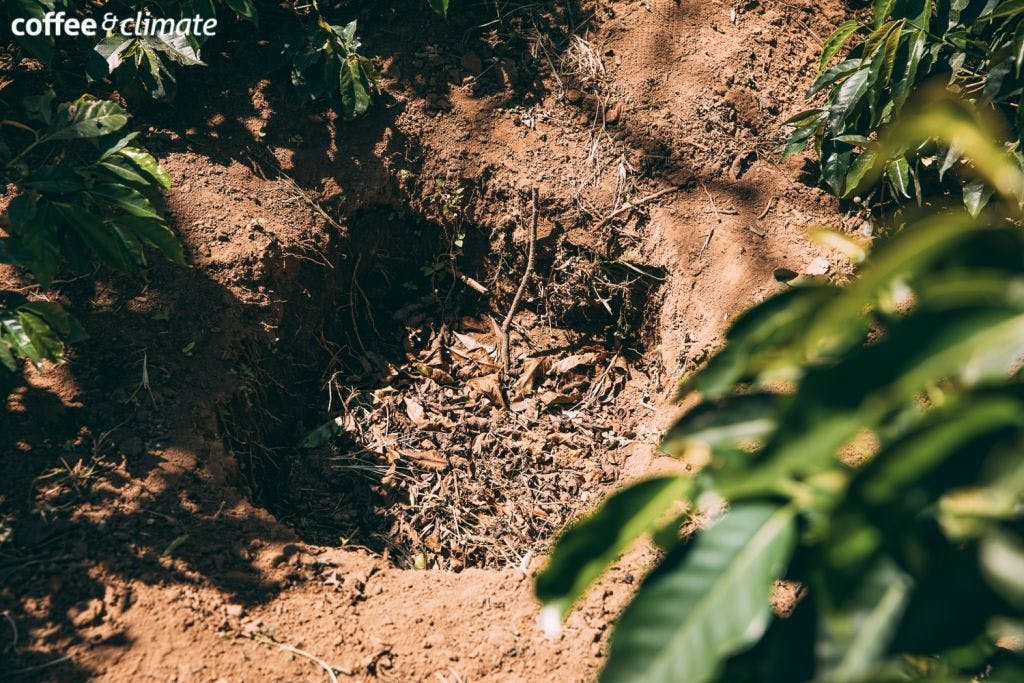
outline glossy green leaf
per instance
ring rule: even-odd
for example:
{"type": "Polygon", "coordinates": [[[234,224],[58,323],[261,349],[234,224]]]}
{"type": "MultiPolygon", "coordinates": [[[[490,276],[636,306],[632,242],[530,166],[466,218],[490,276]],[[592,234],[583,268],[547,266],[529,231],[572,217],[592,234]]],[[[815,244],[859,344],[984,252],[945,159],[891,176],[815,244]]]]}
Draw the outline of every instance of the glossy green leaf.
{"type": "Polygon", "coordinates": [[[904,156],[896,159],[892,159],[887,162],[885,167],[886,175],[890,181],[894,189],[905,198],[910,198],[909,188],[910,184],[910,171],[909,164],[904,156]]]}
{"type": "Polygon", "coordinates": [[[709,360],[705,366],[682,381],[676,393],[677,398],[692,390],[700,391],[706,399],[717,399],[727,394],[737,382],[751,380],[765,370],[776,364],[787,364],[792,359],[786,345],[801,338],[811,312],[839,293],[835,288],[816,285],[809,285],[789,288],[749,310],[739,317],[727,333],[724,348],[709,360]]]}
{"type": "Polygon", "coordinates": [[[1024,13],[1024,0],[1003,0],[986,17],[990,19],[996,19],[1015,16],[1024,13]]]}
{"type": "Polygon", "coordinates": [[[58,112],[53,122],[54,130],[46,136],[51,140],[65,140],[100,137],[121,129],[126,125],[128,118],[123,108],[113,102],[105,100],[97,100],[89,96],[83,96],[77,100],[60,105],[58,112]]]}
{"type": "Polygon", "coordinates": [[[760,639],[771,619],[770,596],[774,581],[784,573],[796,540],[795,514],[790,508],[758,503],[738,504],[690,542],[671,552],[643,585],[639,593],[620,618],[613,633],[609,658],[600,680],[607,682],[675,682],[702,683],[712,680],[726,658],[760,639]]]}
{"type": "Polygon", "coordinates": [[[93,186],[90,191],[93,196],[116,207],[121,210],[131,215],[146,218],[159,219],[160,215],[150,201],[139,191],[124,185],[112,183],[101,183],[93,186]]]}
{"type": "Polygon", "coordinates": [[[820,76],[825,70],[827,66],[849,40],[860,29],[860,23],[852,19],[844,22],[827,38],[822,49],[822,53],[816,78],[820,76]]]}
{"type": "Polygon", "coordinates": [[[131,232],[139,242],[145,243],[158,250],[167,260],[184,265],[185,261],[182,244],[168,227],[159,220],[146,217],[130,216],[121,216],[116,221],[117,225],[131,232]]]}
{"type": "Polygon", "coordinates": [[[644,534],[653,530],[657,523],[674,504],[686,498],[693,485],[692,479],[680,477],[660,477],[634,484],[608,498],[597,511],[572,525],[559,539],[544,570],[538,576],[536,582],[536,594],[539,600],[561,618],[571,606],[604,571],[610,565],[615,562],[626,548],[644,534]]]}
{"type": "Polygon", "coordinates": [[[972,217],[977,217],[988,203],[994,192],[993,188],[982,182],[970,182],[963,185],[963,197],[965,206],[972,217]]]}
{"type": "Polygon", "coordinates": [[[154,182],[161,187],[165,189],[170,189],[171,185],[171,180],[169,175],[166,171],[153,156],[141,149],[131,146],[127,146],[117,151],[116,155],[126,159],[147,176],[150,182],[154,182]]]}
{"type": "Polygon", "coordinates": [[[872,15],[875,26],[881,26],[888,19],[892,12],[896,0],[873,0],[872,5],[872,15]]]}
{"type": "Polygon", "coordinates": [[[136,262],[115,230],[94,215],[76,206],[62,204],[56,206],[57,211],[70,227],[78,236],[97,256],[104,264],[114,269],[124,271],[130,271],[134,269],[136,262]]]}

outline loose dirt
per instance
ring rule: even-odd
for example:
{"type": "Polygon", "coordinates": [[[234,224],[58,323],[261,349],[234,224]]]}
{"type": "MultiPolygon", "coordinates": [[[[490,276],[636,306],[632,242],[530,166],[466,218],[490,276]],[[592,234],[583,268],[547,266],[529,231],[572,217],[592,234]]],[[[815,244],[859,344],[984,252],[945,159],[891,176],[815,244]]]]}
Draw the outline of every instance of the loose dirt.
{"type": "Polygon", "coordinates": [[[801,108],[823,37],[847,12],[842,2],[624,1],[514,4],[454,10],[449,25],[430,19],[417,3],[362,10],[361,35],[382,57],[385,95],[368,117],[350,124],[298,105],[287,88],[260,79],[260,48],[228,40],[207,68],[182,76],[176,108],[136,107],[134,122],[176,181],[166,207],[190,257],[190,269],[154,263],[144,278],[69,279],[58,287],[93,337],[75,348],[67,365],[34,375],[9,400],[0,435],[5,476],[0,485],[0,670],[15,680],[285,681],[338,680],[455,681],[579,681],[592,679],[601,664],[610,624],[655,555],[644,547],[629,553],[574,612],[559,639],[546,640],[537,627],[531,582],[555,533],[623,481],[684,465],[656,456],[656,439],[678,409],[667,403],[675,380],[714,350],[732,317],[778,288],[773,269],[819,272],[841,266],[806,242],[803,227],[844,222],[834,202],[808,182],[802,158],[776,163],[781,121],[801,108]],[[540,197],[536,260],[508,334],[512,361],[508,379],[501,376],[502,323],[527,264],[534,186],[540,197]]]}

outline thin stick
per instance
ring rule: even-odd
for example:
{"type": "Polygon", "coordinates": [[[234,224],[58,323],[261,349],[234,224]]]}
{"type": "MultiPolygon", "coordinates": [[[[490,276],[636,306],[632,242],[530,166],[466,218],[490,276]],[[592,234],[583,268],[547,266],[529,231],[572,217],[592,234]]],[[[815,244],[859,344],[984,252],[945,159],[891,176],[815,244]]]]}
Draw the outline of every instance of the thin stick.
{"type": "Polygon", "coordinates": [[[290,645],[282,643],[276,643],[277,647],[283,650],[305,658],[320,666],[327,674],[332,683],[339,683],[338,679],[334,671],[334,667],[322,659],[310,653],[290,645]]]}
{"type": "Polygon", "coordinates": [[[674,186],[659,191],[644,197],[634,202],[631,202],[607,215],[597,223],[594,229],[598,230],[602,228],[609,222],[620,215],[628,212],[660,197],[683,189],[682,186],[674,186]]]}
{"type": "Polygon", "coordinates": [[[16,622],[14,620],[11,616],[9,610],[4,610],[2,614],[9,624],[13,633],[13,641],[10,647],[12,652],[16,653],[19,641],[19,633],[16,622]]]}
{"type": "Polygon", "coordinates": [[[532,196],[532,223],[529,243],[527,264],[524,273],[506,316],[501,326],[502,338],[502,375],[507,378],[510,367],[510,344],[509,329],[513,318],[519,305],[534,267],[535,245],[537,237],[539,214],[539,196],[538,188],[534,187],[531,192],[532,196]]]}
{"type": "Polygon", "coordinates": [[[30,672],[42,670],[61,663],[72,658],[73,655],[69,653],[59,658],[42,664],[19,669],[12,672],[14,674],[22,674],[30,672]]]}
{"type": "Polygon", "coordinates": [[[763,211],[757,216],[757,220],[763,220],[768,214],[771,210],[778,198],[773,196],[768,202],[763,211]]]}
{"type": "MultiPolygon", "coordinates": [[[[721,215],[719,212],[717,205],[713,197],[708,190],[703,182],[699,180],[700,185],[707,197],[715,214],[718,223],[722,223],[721,215]]],[[[701,256],[707,248],[714,234],[715,226],[712,226],[702,247],[698,255],[701,256]]]]}
{"type": "Polygon", "coordinates": [[[453,264],[451,264],[451,271],[453,276],[458,280],[480,294],[485,295],[489,294],[487,287],[476,280],[463,273],[453,264]]]}
{"type": "Polygon", "coordinates": [[[351,675],[351,671],[341,667],[333,666],[324,660],[308,652],[288,644],[279,642],[269,637],[258,634],[254,634],[251,639],[264,644],[275,646],[282,650],[305,658],[321,667],[330,678],[331,683],[340,683],[334,671],[339,671],[347,676],[351,675]]]}

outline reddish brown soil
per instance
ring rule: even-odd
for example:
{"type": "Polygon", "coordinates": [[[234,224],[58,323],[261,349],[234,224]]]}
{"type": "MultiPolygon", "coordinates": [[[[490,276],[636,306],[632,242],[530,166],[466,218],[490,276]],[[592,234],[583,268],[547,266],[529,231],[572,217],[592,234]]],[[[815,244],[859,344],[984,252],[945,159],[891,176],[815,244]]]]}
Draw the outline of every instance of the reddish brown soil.
{"type": "MultiPolygon", "coordinates": [[[[676,409],[666,404],[673,382],[717,345],[731,318],[776,288],[773,268],[822,271],[824,256],[802,236],[805,225],[843,223],[834,203],[806,181],[800,158],[779,167],[774,157],[780,122],[800,108],[822,37],[846,10],[841,2],[624,1],[557,3],[557,11],[507,8],[501,22],[477,29],[494,16],[456,17],[448,27],[414,14],[416,30],[376,9],[363,19],[362,39],[382,56],[386,95],[369,116],[352,124],[297,106],[286,88],[255,78],[253,48],[231,43],[209,69],[183,76],[176,109],[139,108],[135,122],[177,182],[166,203],[194,267],[154,264],[145,278],[70,278],[59,289],[92,334],[61,367],[31,375],[0,416],[0,521],[11,537],[0,541],[0,668],[6,680],[327,681],[317,657],[334,668],[340,680],[455,681],[486,680],[575,681],[592,679],[600,664],[609,625],[653,555],[644,548],[630,553],[572,615],[561,637],[549,642],[537,629],[531,577],[553,532],[619,482],[678,464],[656,457],[653,445],[676,409]],[[507,432],[471,457],[523,459],[479,509],[498,510],[482,526],[478,553],[424,537],[418,571],[415,521],[398,496],[357,477],[335,481],[329,453],[284,447],[326,415],[324,381],[335,367],[344,386],[398,390],[395,400],[413,396],[431,413],[463,394],[463,375],[450,390],[407,371],[457,331],[496,341],[465,326],[503,317],[525,267],[532,186],[540,189],[537,269],[514,327],[514,367],[541,355],[555,362],[596,344],[605,370],[624,376],[613,392],[576,413],[521,395],[522,421],[485,395],[452,416],[481,416],[507,432]],[[465,190],[460,216],[468,235],[457,266],[489,289],[487,296],[446,284],[460,321],[442,333],[435,308],[404,316],[389,278],[429,263],[430,247],[411,225],[433,226],[439,236],[456,224],[438,202],[438,180],[465,190]],[[640,268],[645,288],[621,321],[602,318],[582,276],[609,260],[640,268]],[[602,218],[657,191],[680,188],[606,222],[602,218]],[[537,484],[567,468],[573,481],[537,484]],[[555,423],[568,437],[550,445],[555,423]],[[498,552],[503,527],[514,541],[498,552]],[[527,507],[524,490],[540,501],[527,507]]],[[[471,481],[481,466],[455,460],[469,434],[420,433],[400,414],[395,428],[435,445],[448,460],[440,472],[407,464],[413,482],[471,481]]],[[[570,392],[553,374],[539,390],[570,392]]]]}

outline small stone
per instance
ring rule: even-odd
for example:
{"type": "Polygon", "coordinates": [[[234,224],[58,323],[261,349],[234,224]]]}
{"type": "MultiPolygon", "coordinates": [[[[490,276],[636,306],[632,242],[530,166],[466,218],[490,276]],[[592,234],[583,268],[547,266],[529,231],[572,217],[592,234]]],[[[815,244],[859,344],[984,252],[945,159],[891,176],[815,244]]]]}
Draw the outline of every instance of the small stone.
{"type": "Polygon", "coordinates": [[[240,618],[244,613],[244,606],[240,604],[228,604],[225,609],[227,616],[235,618],[240,618]]]}

